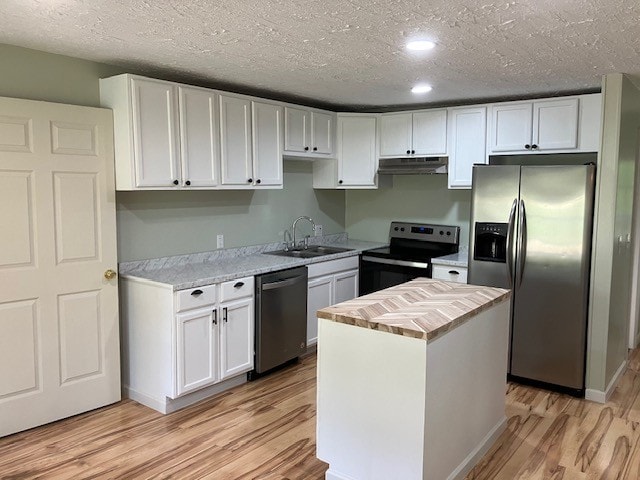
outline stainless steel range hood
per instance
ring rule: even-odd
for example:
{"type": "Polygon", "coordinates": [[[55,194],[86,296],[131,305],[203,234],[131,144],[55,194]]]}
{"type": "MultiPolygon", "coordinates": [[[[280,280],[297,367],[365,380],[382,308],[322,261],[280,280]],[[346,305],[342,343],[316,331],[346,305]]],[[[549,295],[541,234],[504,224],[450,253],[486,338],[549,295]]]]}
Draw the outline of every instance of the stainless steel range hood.
{"type": "Polygon", "coordinates": [[[377,173],[382,175],[423,174],[446,174],[448,170],[448,157],[415,157],[413,158],[400,158],[380,159],[377,173]]]}

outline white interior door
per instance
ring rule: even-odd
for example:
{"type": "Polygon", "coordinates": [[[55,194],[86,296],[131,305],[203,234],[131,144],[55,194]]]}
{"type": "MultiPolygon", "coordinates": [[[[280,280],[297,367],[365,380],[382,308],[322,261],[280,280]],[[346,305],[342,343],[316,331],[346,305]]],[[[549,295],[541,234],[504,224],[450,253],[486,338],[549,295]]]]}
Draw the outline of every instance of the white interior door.
{"type": "Polygon", "coordinates": [[[117,307],[117,279],[105,279],[106,269],[116,270],[115,200],[112,115],[109,110],[6,98],[0,98],[0,258],[0,437],[118,401],[120,397],[118,312],[117,307]]]}

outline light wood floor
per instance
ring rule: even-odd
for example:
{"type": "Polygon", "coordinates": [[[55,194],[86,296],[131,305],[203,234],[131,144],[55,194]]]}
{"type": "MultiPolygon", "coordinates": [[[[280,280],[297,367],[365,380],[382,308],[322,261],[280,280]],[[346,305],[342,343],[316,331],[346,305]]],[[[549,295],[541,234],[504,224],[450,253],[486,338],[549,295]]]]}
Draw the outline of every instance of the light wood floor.
{"type": "MultiPolygon", "coordinates": [[[[165,478],[188,479],[192,478],[281,480],[322,479],[327,466],[315,458],[315,357],[311,356],[281,372],[245,385],[189,408],[165,416],[131,401],[126,401],[49,425],[0,439],[0,479],[64,478],[165,478]]],[[[467,480],[488,479],[547,479],[551,480],[612,479],[640,479],[640,350],[635,350],[627,370],[611,401],[601,405],[528,387],[509,385],[507,393],[508,428],[491,450],[468,476],[467,480]]]]}

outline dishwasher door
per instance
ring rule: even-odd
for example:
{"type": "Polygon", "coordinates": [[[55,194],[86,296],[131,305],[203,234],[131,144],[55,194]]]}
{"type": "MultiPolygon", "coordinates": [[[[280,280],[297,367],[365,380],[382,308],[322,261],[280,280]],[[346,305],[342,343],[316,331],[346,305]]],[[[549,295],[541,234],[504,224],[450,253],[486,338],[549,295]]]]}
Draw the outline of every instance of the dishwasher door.
{"type": "Polygon", "coordinates": [[[307,322],[307,267],[303,266],[287,270],[256,276],[256,314],[255,371],[259,374],[278,366],[301,355],[306,352],[307,322]]]}

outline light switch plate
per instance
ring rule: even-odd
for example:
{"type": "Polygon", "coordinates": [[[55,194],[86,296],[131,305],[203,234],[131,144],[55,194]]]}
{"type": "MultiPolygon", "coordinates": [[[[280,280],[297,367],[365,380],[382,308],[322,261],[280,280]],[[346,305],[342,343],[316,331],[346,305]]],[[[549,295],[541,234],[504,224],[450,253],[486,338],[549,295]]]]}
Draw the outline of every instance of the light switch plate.
{"type": "Polygon", "coordinates": [[[224,236],[223,234],[219,234],[218,236],[217,234],[217,248],[219,249],[224,248],[224,236]]]}

